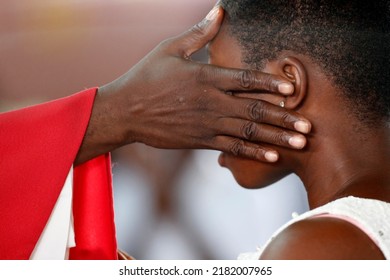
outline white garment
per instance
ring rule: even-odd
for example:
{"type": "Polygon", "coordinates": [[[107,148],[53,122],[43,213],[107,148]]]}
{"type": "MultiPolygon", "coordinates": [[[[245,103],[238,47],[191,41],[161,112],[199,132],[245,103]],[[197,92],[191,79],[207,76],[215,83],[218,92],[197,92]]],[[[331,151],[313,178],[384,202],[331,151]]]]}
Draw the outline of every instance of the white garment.
{"type": "Polygon", "coordinates": [[[382,252],[386,259],[390,259],[390,203],[372,199],[359,198],[350,196],[330,202],[323,206],[314,209],[294,218],[283,226],[277,231],[273,235],[266,243],[265,245],[256,252],[250,253],[244,253],[239,255],[238,259],[246,259],[248,260],[259,259],[264,250],[276,236],[292,224],[296,222],[307,218],[324,214],[328,214],[335,215],[335,218],[345,217],[345,220],[352,220],[355,225],[356,225],[369,235],[369,236],[377,245],[382,252]]]}
{"type": "Polygon", "coordinates": [[[73,225],[72,214],[73,177],[73,168],[71,168],[66,180],[63,188],[43,232],[42,233],[38,242],[35,247],[33,252],[30,257],[30,260],[61,260],[68,259],[68,252],[70,248],[75,246],[75,242],[73,225]]]}

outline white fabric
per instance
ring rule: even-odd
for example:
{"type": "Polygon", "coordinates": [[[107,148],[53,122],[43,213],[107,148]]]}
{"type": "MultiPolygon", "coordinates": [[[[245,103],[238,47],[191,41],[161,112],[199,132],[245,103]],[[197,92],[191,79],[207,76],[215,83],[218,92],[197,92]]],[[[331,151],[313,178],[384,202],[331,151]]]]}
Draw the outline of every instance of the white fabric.
{"type": "Polygon", "coordinates": [[[257,252],[245,253],[239,255],[237,258],[242,260],[246,259],[248,260],[259,259],[263,251],[276,236],[289,226],[294,223],[301,220],[318,215],[324,214],[339,215],[347,217],[353,220],[372,238],[384,255],[386,259],[390,259],[390,203],[377,200],[360,198],[350,196],[348,197],[339,199],[305,213],[299,216],[294,218],[283,226],[277,231],[273,235],[263,247],[258,249],[257,252]]]}
{"type": "Polygon", "coordinates": [[[65,183],[50,217],[30,258],[32,260],[63,260],[68,258],[68,249],[75,246],[74,232],[73,228],[72,211],[73,178],[73,169],[72,167],[66,179],[65,183]]]}

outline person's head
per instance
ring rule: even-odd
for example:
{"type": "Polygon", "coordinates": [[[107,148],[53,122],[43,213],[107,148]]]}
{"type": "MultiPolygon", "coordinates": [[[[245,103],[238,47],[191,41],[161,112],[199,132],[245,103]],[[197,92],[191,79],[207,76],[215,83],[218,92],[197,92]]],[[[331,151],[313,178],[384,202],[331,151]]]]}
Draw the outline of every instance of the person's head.
{"type": "Polygon", "coordinates": [[[308,148],[301,152],[282,151],[282,156],[279,163],[271,166],[226,155],[222,157],[221,163],[230,169],[239,183],[247,187],[261,187],[273,182],[294,171],[310,153],[316,152],[318,142],[314,141],[316,135],[341,138],[354,137],[353,133],[367,133],[388,123],[390,107],[390,44],[389,40],[390,20],[390,1],[302,0],[221,0],[220,3],[225,10],[225,19],[220,32],[209,47],[210,63],[231,67],[243,67],[256,69],[286,77],[296,86],[291,98],[262,93],[255,96],[277,105],[282,102],[287,108],[299,111],[312,121],[314,129],[313,138],[309,140],[308,148]]]}

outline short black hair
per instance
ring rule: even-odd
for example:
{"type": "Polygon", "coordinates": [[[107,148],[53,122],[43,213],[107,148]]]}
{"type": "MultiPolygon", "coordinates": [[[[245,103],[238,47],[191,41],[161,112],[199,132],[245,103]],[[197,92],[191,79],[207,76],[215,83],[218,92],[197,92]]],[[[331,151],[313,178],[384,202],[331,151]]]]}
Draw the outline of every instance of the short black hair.
{"type": "Polygon", "coordinates": [[[389,38],[390,22],[390,7],[389,0],[280,0],[221,0],[220,3],[225,10],[225,16],[230,34],[237,39],[243,50],[243,62],[257,69],[262,69],[266,60],[274,59],[283,51],[291,51],[309,56],[322,68],[324,72],[343,93],[347,103],[359,119],[368,125],[379,120],[389,121],[390,109],[390,42],[389,38]]]}

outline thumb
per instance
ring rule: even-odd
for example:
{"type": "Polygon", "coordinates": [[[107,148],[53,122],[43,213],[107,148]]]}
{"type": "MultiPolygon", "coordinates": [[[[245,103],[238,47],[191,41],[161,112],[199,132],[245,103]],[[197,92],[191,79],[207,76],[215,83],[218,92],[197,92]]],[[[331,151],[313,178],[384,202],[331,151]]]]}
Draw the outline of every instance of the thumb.
{"type": "Polygon", "coordinates": [[[222,7],[217,4],[208,14],[202,21],[195,25],[187,31],[173,39],[172,46],[174,51],[179,52],[180,55],[186,58],[190,56],[195,52],[203,47],[210,41],[215,37],[218,32],[222,22],[224,12],[222,7]]]}

